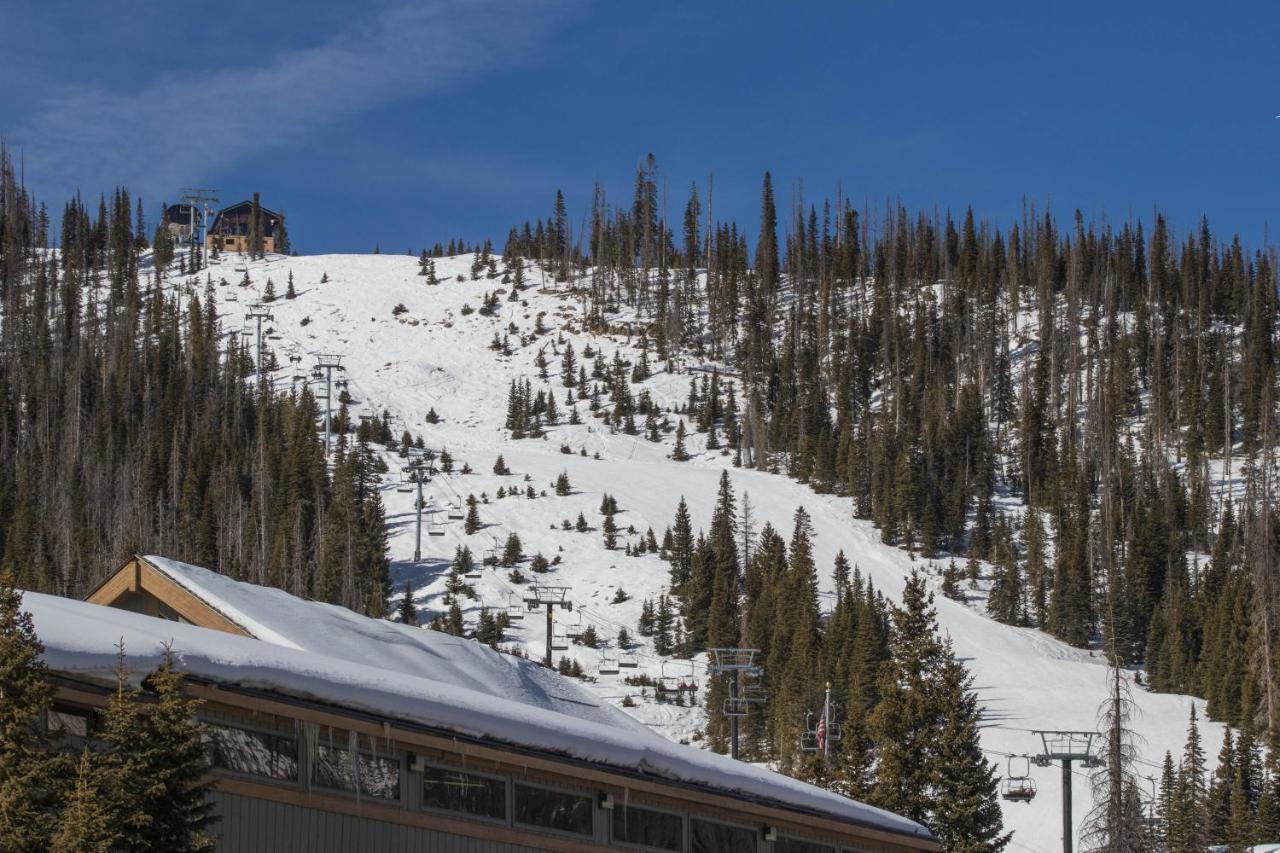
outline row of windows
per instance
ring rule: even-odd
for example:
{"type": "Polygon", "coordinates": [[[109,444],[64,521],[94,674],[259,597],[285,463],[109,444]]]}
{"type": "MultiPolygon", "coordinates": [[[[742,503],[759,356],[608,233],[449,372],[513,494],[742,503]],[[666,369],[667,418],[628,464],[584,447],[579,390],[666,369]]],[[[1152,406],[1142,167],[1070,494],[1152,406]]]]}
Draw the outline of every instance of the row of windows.
{"type": "MultiPolygon", "coordinates": [[[[479,819],[590,838],[594,836],[596,804],[592,795],[440,766],[426,765],[421,768],[421,808],[461,814],[479,819]]],[[[700,853],[757,853],[759,830],[660,810],[618,803],[612,807],[609,834],[614,843],[652,850],[700,853]]],[[[296,785],[301,779],[300,737],[206,720],[204,736],[212,765],[222,770],[296,785]]],[[[402,802],[402,758],[389,755],[373,755],[355,748],[355,737],[345,737],[347,744],[333,743],[334,731],[329,738],[318,737],[309,763],[311,779],[317,786],[396,803],[402,802]]],[[[97,724],[97,713],[85,708],[57,704],[46,714],[49,733],[76,743],[92,736],[97,724]]],[[[834,847],[794,838],[778,837],[774,843],[774,853],[836,853],[834,847]]]]}
{"type": "MultiPolygon", "coordinates": [[[[476,817],[506,821],[506,779],[447,768],[427,766],[423,772],[423,807],[464,813],[476,817]]],[[[513,787],[514,823],[590,837],[593,833],[593,803],[590,797],[569,792],[515,783],[513,787]]],[[[664,851],[684,851],[686,824],[682,814],[620,804],[613,806],[610,831],[613,842],[664,851]]],[[[725,824],[690,816],[688,823],[690,853],[756,853],[758,830],[747,827],[725,824]]],[[[795,838],[779,837],[774,846],[775,853],[836,853],[833,847],[795,838]]]]}

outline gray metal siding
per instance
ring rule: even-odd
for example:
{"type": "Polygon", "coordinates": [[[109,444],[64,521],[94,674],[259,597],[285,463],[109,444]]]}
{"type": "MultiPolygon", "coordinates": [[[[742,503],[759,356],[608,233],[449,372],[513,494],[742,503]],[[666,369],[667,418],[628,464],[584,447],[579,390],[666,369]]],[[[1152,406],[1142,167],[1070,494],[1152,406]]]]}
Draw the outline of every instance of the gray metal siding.
{"type": "Polygon", "coordinates": [[[422,851],[445,853],[542,853],[540,848],[484,840],[353,816],[335,814],[326,811],[214,791],[212,797],[221,820],[215,825],[218,853],[348,853],[352,851],[376,851],[380,853],[415,853],[422,851]]]}

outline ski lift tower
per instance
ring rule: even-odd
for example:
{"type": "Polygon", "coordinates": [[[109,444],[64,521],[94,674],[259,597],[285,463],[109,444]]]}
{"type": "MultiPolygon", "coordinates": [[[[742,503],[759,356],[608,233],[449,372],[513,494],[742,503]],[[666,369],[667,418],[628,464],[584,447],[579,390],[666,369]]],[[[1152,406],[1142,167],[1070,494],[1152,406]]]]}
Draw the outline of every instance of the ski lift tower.
{"type": "Polygon", "coordinates": [[[325,426],[325,452],[327,458],[331,452],[331,420],[333,375],[334,371],[342,371],[346,369],[340,364],[343,356],[334,354],[316,353],[315,371],[324,373],[326,388],[326,397],[324,422],[325,426]]]}
{"type": "Polygon", "coordinates": [[[203,246],[206,238],[208,218],[212,210],[211,205],[219,204],[221,200],[215,195],[216,190],[209,188],[185,188],[183,192],[182,201],[189,205],[189,240],[190,260],[194,263],[197,253],[197,246],[203,246]]]}
{"type": "Polygon", "coordinates": [[[1060,761],[1062,778],[1063,853],[1072,853],[1072,764],[1080,761],[1086,769],[1100,766],[1101,760],[1093,750],[1100,739],[1098,732],[1037,730],[1032,733],[1038,735],[1042,741],[1043,751],[1032,759],[1037,766],[1048,767],[1055,761],[1060,761]]]}
{"type": "Polygon", "coordinates": [[[262,321],[273,322],[274,317],[268,308],[262,303],[256,303],[251,305],[244,316],[247,321],[256,321],[255,356],[256,380],[260,386],[262,381],[263,350],[262,343],[262,321]]]}
{"type": "Polygon", "coordinates": [[[754,661],[760,650],[747,648],[713,648],[708,650],[710,661],[708,668],[709,674],[716,676],[725,675],[729,676],[729,697],[726,701],[723,710],[724,714],[729,717],[731,732],[731,758],[738,759],[738,718],[747,714],[747,704],[753,701],[752,696],[739,696],[739,676],[743,674],[750,678],[758,679],[763,673],[763,667],[754,661]]]}
{"type": "Polygon", "coordinates": [[[567,594],[570,588],[566,586],[545,586],[533,585],[527,591],[525,597],[525,604],[529,611],[535,611],[541,607],[545,606],[546,614],[546,649],[544,663],[547,668],[552,668],[553,612],[556,607],[567,610],[572,610],[572,601],[567,600],[567,594]]]}
{"type": "Polygon", "coordinates": [[[422,487],[424,483],[429,483],[434,473],[434,455],[429,452],[415,449],[409,451],[409,462],[402,469],[407,480],[416,486],[416,495],[415,504],[416,520],[414,561],[418,562],[422,560],[421,553],[422,518],[424,504],[422,487]]]}

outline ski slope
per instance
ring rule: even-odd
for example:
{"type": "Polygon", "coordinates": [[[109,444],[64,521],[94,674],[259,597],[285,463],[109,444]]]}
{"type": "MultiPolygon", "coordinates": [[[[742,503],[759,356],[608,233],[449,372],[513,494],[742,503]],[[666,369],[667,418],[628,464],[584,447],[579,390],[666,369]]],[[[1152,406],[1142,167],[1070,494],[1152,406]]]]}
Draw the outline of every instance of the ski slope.
{"type": "MultiPolygon", "coordinates": [[[[587,689],[620,706],[628,694],[636,706],[625,710],[671,739],[693,741],[704,720],[704,709],[653,703],[622,681],[627,674],[662,675],[664,665],[634,630],[643,600],[663,593],[668,565],[653,554],[629,558],[622,550],[628,527],[661,535],[683,494],[697,528],[708,526],[719,477],[727,468],[739,500],[749,494],[756,531],[767,521],[789,538],[796,507],[804,505],[812,518],[823,591],[832,590],[831,565],[839,549],[891,599],[900,596],[905,574],[921,564],[904,551],[883,545],[871,523],[852,518],[847,499],[819,495],[783,476],[732,468],[732,456],[704,450],[705,437],[690,428],[685,444],[694,458],[680,464],[669,459],[673,437],[656,444],[604,428],[580,401],[581,425],[570,426],[552,340],[572,340],[579,362],[585,345],[630,359],[638,353],[624,337],[582,333],[579,302],[531,273],[520,303],[508,302],[500,280],[470,280],[471,255],[435,261],[440,285],[427,286],[414,257],[389,255],[272,256],[253,263],[231,254],[210,267],[219,309],[225,329],[240,329],[247,306],[259,298],[269,277],[275,285],[269,346],[282,367],[269,378],[281,390],[295,384],[290,355],[302,355],[301,374],[309,376],[314,352],[341,354],[354,415],[391,412],[396,438],[405,429],[455,456],[455,473],[466,462],[476,473],[438,476],[425,490],[428,505],[441,507],[472,494],[490,499],[479,507],[484,529],[468,537],[460,520],[446,523],[443,536],[422,536],[423,561],[414,564],[414,495],[394,488],[402,459],[387,454],[392,471],[384,490],[396,584],[411,583],[423,618],[441,610],[447,568],[458,545],[469,546],[476,558],[517,531],[527,557],[537,553],[561,562],[541,578],[522,568],[527,579],[570,587],[573,612],[556,611],[557,630],[592,624],[608,644],[625,625],[638,646],[635,669],[598,677],[587,689]],[[541,439],[510,440],[504,427],[509,383],[525,379],[556,394],[562,420],[541,439]],[[620,503],[618,551],[603,549],[600,500],[607,491],[620,503]],[[484,291],[503,289],[497,316],[463,315],[464,304],[478,310],[484,291]],[[545,497],[493,499],[498,487],[524,489],[528,484],[545,497]],[[512,356],[488,348],[495,334],[511,330],[512,356]],[[530,334],[540,311],[548,332],[521,348],[520,333],[530,334]],[[563,470],[570,478],[573,494],[558,498],[551,484],[563,470]],[[586,534],[560,528],[581,512],[594,529],[586,534]],[[549,379],[540,381],[534,359],[545,346],[549,379]],[[502,477],[491,472],[500,452],[512,473],[502,477]],[[290,270],[298,298],[283,299],[290,270]],[[622,604],[611,603],[619,586],[631,597],[622,604]],[[432,408],[441,419],[435,426],[425,421],[432,408]],[[251,284],[238,286],[247,271],[251,284]]],[[[1095,729],[1107,673],[1104,660],[1037,631],[1001,625],[972,607],[937,593],[938,620],[969,667],[987,714],[982,743],[1003,776],[1008,755],[1035,754],[1041,746],[1032,729],[1095,729]]],[[[1157,776],[1165,749],[1180,753],[1192,702],[1198,706],[1207,755],[1216,756],[1223,728],[1204,721],[1203,703],[1190,697],[1150,694],[1135,686],[1144,775],[1157,776]]],[[[1040,794],[1030,803],[1003,802],[1006,826],[1016,832],[1010,850],[1039,852],[1061,849],[1060,769],[1031,767],[1040,794]]],[[[507,569],[486,569],[473,583],[478,599],[461,601],[468,616],[521,603],[519,588],[507,581],[507,569]]],[[[655,375],[643,384],[661,406],[674,406],[688,398],[689,374],[667,375],[655,361],[655,375]]],[[[531,613],[513,623],[507,637],[537,658],[544,653],[544,616],[531,613]]],[[[1086,772],[1078,767],[1074,777],[1075,829],[1091,806],[1086,772]]],[[[566,652],[594,675],[607,648],[598,652],[573,644],[566,652]]]]}

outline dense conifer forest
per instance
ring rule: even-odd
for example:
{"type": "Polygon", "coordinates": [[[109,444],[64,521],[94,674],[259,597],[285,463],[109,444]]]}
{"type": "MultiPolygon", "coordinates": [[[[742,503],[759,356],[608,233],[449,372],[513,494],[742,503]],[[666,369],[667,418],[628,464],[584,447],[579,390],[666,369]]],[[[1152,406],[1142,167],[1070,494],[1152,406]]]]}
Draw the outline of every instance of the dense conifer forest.
{"type": "Polygon", "coordinates": [[[80,596],[136,552],[162,553],[249,580],[382,615],[391,585],[377,463],[365,440],[387,430],[385,423],[353,436],[340,428],[332,470],[326,470],[323,441],[316,429],[317,407],[311,393],[279,394],[253,383],[252,347],[219,323],[213,308],[212,279],[195,274],[169,281],[161,268],[145,273],[139,270],[139,252],[150,244],[141,207],[124,188],[99,201],[96,211],[77,197],[63,207],[60,234],[51,234],[49,212],[18,182],[10,159],[0,156],[0,340],[0,520],[0,563],[22,588],[80,596]]]}
{"type": "MultiPolygon", "coordinates": [[[[1276,516],[1271,493],[1274,473],[1276,276],[1272,254],[1214,234],[1206,222],[1179,238],[1158,212],[1151,223],[1096,224],[1076,212],[1067,225],[1029,206],[1023,219],[1003,232],[969,212],[912,215],[898,206],[872,214],[837,198],[809,204],[798,198],[781,224],[770,176],[764,175],[759,233],[753,251],[739,228],[712,220],[695,185],[676,229],[660,206],[656,163],[641,166],[631,204],[615,208],[598,189],[585,226],[574,231],[561,196],[548,220],[511,229],[505,253],[537,259],[582,293],[595,322],[636,327],[650,359],[707,365],[693,376],[685,415],[731,449],[740,465],[783,472],[823,492],[849,495],[855,515],[876,521],[884,539],[934,562],[983,560],[992,564],[990,612],[1004,622],[1038,626],[1073,644],[1116,648],[1121,663],[1145,666],[1152,688],[1207,696],[1213,717],[1239,723],[1247,711],[1269,731],[1276,730],[1276,516]],[[1245,710],[1240,699],[1248,681],[1255,705],[1245,710]]],[[[614,372],[603,384],[624,422],[636,409],[614,372]]]]}
{"type": "MultiPolygon", "coordinates": [[[[1280,737],[1277,559],[1280,529],[1272,495],[1275,473],[1277,284],[1274,253],[1213,232],[1207,220],[1179,235],[1157,210],[1149,221],[1094,222],[1077,210],[1066,222],[1031,205],[1005,230],[965,212],[859,209],[843,198],[806,201],[797,190],[783,218],[766,172],[754,248],[741,228],[713,219],[710,187],[692,187],[681,212],[669,216],[665,183],[652,156],[638,168],[631,200],[615,205],[599,186],[581,223],[574,224],[559,193],[550,217],[510,229],[504,255],[540,261],[559,286],[575,290],[596,327],[632,331],[643,351],[630,379],[654,362],[693,368],[685,416],[740,465],[785,473],[820,492],[849,496],[855,516],[873,520],[885,541],[918,554],[953,598],[983,589],[989,615],[1008,624],[1034,626],[1135,670],[1147,689],[1206,697],[1209,715],[1239,730],[1236,747],[1228,743],[1211,786],[1193,763],[1167,775],[1155,840],[1180,850],[1199,849],[1180,838],[1240,843],[1276,835],[1276,766],[1258,750],[1280,737]]],[[[682,503],[662,548],[672,565],[669,642],[687,654],[714,646],[743,645],[765,650],[766,676],[795,707],[765,700],[743,728],[747,753],[826,781],[891,808],[912,809],[883,790],[896,717],[883,694],[910,655],[900,624],[928,612],[913,581],[902,611],[889,612],[844,561],[833,567],[840,596],[833,612],[820,615],[803,511],[788,543],[771,528],[743,537],[730,492],[723,488],[710,531],[695,536],[682,503]],[[827,680],[848,688],[845,748],[834,767],[797,767],[796,743],[802,708],[818,707],[827,680]],[[873,753],[878,780],[866,786],[873,753]]],[[[651,403],[632,397],[622,365],[597,365],[591,381],[580,366],[579,397],[608,398],[617,428],[656,439],[651,403]]],[[[1117,783],[1111,828],[1123,824],[1135,792],[1117,783]]],[[[723,721],[712,714],[708,736],[723,747],[723,721]]],[[[575,385],[567,354],[563,385],[575,385]]]]}

